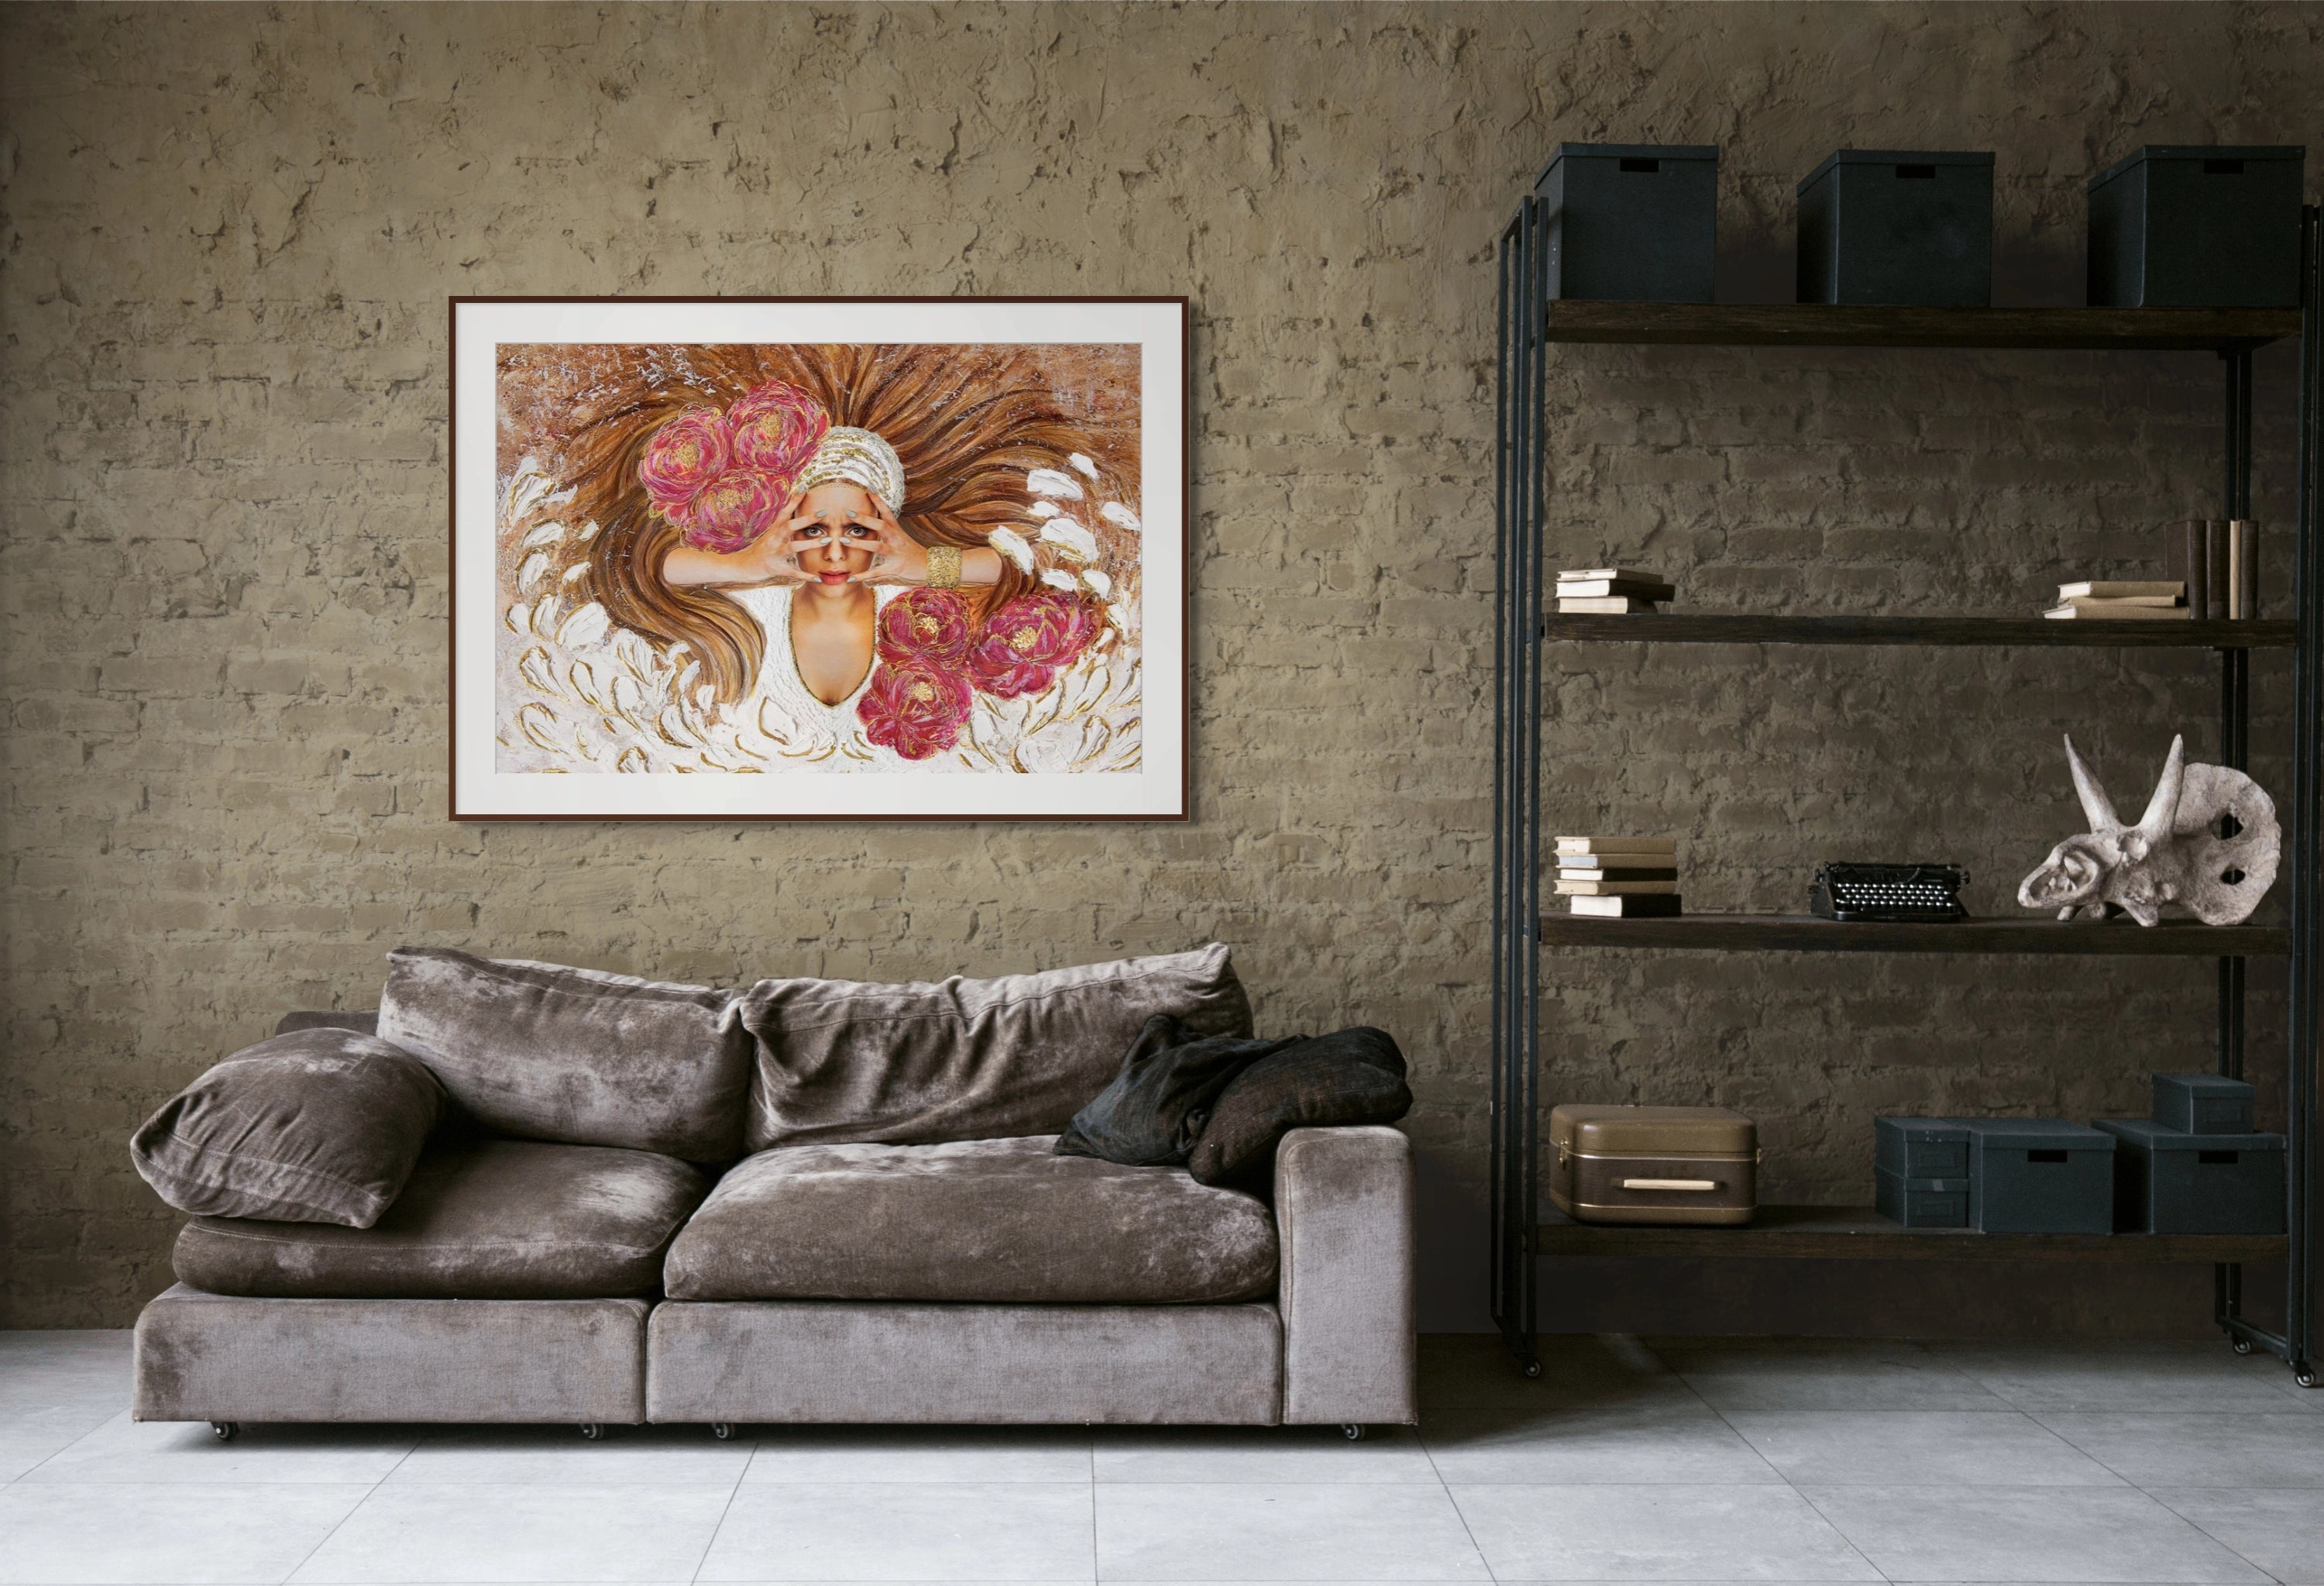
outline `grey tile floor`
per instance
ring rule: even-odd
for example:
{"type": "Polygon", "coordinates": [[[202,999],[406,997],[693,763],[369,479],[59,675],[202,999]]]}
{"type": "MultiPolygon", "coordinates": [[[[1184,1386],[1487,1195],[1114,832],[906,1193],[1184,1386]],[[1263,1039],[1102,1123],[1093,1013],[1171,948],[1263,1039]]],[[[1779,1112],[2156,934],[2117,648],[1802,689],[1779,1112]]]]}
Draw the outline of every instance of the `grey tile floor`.
{"type": "Polygon", "coordinates": [[[119,1332],[0,1332],[0,1583],[293,1582],[1135,1581],[2282,1582],[2324,1586],[2324,1393],[2298,1390],[2281,1366],[2212,1345],[2094,1347],[1743,1341],[1549,1340],[1543,1379],[1517,1379],[1489,1338],[1433,1337],[1423,1347],[1424,1425],[1349,1445],[1329,1429],[1199,1430],[753,1428],[725,1443],[694,1427],[620,1428],[590,1443],[567,1428],[255,1427],[221,1446],[200,1426],[133,1425],[125,1415],[130,1340],[119,1332]]]}

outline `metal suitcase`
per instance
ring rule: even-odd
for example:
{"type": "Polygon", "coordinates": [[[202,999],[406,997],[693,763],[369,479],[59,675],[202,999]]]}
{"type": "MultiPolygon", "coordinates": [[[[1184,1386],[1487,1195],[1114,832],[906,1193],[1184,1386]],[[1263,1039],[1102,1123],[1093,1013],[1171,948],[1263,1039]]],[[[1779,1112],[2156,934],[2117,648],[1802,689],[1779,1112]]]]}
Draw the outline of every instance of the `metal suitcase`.
{"type": "Polygon", "coordinates": [[[1748,1222],[1755,1213],[1758,1152],[1754,1121],[1740,1113],[1719,1108],[1562,1104],[1552,1110],[1549,1128],[1554,1157],[1548,1196],[1555,1209],[1578,1222],[1735,1226],[1748,1222]]]}

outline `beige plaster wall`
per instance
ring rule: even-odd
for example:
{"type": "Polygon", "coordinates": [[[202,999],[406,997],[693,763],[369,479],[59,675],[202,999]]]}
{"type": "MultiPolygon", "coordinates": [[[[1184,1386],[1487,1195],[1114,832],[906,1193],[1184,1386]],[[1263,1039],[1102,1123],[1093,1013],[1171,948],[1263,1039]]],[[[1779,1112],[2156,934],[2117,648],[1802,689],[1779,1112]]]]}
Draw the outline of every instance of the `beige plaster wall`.
{"type": "MultiPolygon", "coordinates": [[[[2287,5],[826,6],[8,7],[0,11],[0,586],[6,624],[5,1325],[120,1325],[164,1282],[172,1221],[128,1169],[125,1136],[171,1090],[293,1005],[369,1006],[388,946],[426,941],[687,979],[994,971],[1229,940],[1272,1031],[1375,1021],[1411,1052],[1431,1212],[1431,1325],[1480,1322],[1491,728],[1493,237],[1559,139],[1719,143],[1729,288],[1784,294],[1792,183],[1836,146],[1997,149],[2002,300],[2077,298],[2084,175],[2141,142],[2324,142],[2324,10],[2287,5]],[[456,826],[445,820],[445,296],[448,293],[1184,292],[1194,300],[1194,819],[1184,826],[456,826]]],[[[2029,612],[2058,577],[2153,559],[2161,520],[2210,510],[2218,494],[2217,371],[2206,357],[1599,350],[1555,359],[1552,516],[1559,560],[1643,562],[1679,576],[1691,609],[2029,612]]],[[[1958,858],[1992,910],[2073,817],[2055,736],[2070,727],[2132,800],[2179,723],[2210,753],[2214,678],[2206,657],[1620,649],[1553,656],[1547,788],[1557,825],[1675,830],[1695,907],[1791,906],[1822,855],[1958,858]]],[[[1563,954],[1545,965],[1549,1098],[1732,1102],[1764,1119],[1773,1197],[1867,1194],[1870,1114],[1887,1109],[2135,1110],[2147,1067],[2204,1062],[2209,965],[1563,954]]],[[[2262,360],[2262,519],[2288,518],[2287,353],[2262,360]]],[[[2260,743],[2282,741],[2286,670],[2259,667],[2260,743]]],[[[2278,1006],[2262,985],[2260,1065],[2278,1006]]]]}

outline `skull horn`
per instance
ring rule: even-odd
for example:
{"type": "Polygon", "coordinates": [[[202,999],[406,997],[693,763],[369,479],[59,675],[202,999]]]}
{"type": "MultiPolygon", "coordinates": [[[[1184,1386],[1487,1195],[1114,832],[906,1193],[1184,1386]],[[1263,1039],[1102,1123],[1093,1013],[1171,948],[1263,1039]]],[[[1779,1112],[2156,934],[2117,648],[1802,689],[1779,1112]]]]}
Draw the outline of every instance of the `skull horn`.
{"type": "Polygon", "coordinates": [[[2183,735],[2175,736],[2164,767],[2146,810],[2136,829],[2153,844],[2158,844],[2172,834],[2181,799],[2184,778],[2183,735]]]}
{"type": "Polygon", "coordinates": [[[2119,829],[2120,822],[2104,788],[2080,756],[2069,733],[2064,741],[2072,779],[2093,834],[2105,834],[2119,829]]]}

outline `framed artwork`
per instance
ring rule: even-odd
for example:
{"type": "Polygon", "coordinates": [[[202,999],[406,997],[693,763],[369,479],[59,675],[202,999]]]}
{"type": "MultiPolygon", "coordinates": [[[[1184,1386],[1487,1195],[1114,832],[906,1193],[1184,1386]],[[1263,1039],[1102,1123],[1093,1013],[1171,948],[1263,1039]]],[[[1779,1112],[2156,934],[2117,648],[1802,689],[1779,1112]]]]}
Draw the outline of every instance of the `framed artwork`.
{"type": "Polygon", "coordinates": [[[1185,584],[1187,305],[1184,299],[870,299],[454,298],[451,303],[452,818],[456,820],[1185,819],[1187,785],[1185,584]]]}

